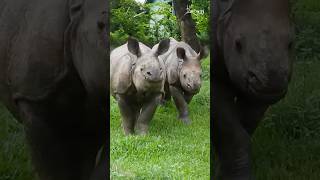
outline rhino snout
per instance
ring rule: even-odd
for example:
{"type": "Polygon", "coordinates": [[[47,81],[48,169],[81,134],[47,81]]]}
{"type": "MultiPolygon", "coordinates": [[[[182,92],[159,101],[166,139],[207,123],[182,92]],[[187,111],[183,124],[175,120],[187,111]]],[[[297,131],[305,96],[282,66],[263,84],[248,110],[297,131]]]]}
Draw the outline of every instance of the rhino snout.
{"type": "Polygon", "coordinates": [[[284,73],[277,72],[273,71],[268,72],[266,75],[262,73],[254,73],[253,71],[249,71],[248,73],[247,84],[249,90],[252,93],[259,95],[274,97],[281,97],[286,93],[288,85],[288,76],[284,73]]]}
{"type": "Polygon", "coordinates": [[[143,73],[146,80],[147,80],[151,82],[159,82],[164,80],[163,73],[163,71],[161,70],[148,70],[143,73]]]}
{"type": "Polygon", "coordinates": [[[191,83],[193,82],[190,82],[186,84],[187,90],[192,93],[196,93],[199,92],[199,91],[201,87],[201,83],[197,82],[191,83]]]}

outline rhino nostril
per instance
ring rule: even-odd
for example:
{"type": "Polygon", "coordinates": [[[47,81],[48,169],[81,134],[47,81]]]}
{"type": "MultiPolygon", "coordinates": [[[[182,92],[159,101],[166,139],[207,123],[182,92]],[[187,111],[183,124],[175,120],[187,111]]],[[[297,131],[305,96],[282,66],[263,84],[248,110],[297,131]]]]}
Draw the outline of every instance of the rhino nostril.
{"type": "Polygon", "coordinates": [[[147,75],[151,76],[153,74],[149,71],[148,70],[147,75]]]}
{"type": "Polygon", "coordinates": [[[190,83],[187,83],[187,87],[190,88],[191,88],[191,87],[190,83]]]}
{"type": "Polygon", "coordinates": [[[248,73],[249,79],[249,81],[253,83],[258,81],[258,79],[256,75],[257,74],[252,73],[254,72],[249,71],[248,73]]]}

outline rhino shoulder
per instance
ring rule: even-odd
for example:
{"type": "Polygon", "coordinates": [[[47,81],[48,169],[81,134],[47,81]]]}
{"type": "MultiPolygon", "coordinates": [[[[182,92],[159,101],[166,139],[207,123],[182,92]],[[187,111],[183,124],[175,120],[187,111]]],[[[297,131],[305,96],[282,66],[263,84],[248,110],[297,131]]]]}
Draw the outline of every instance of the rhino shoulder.
{"type": "Polygon", "coordinates": [[[125,94],[129,89],[132,85],[132,71],[134,63],[134,57],[128,54],[125,55],[118,59],[111,59],[111,70],[110,72],[111,94],[125,94]]]}
{"type": "Polygon", "coordinates": [[[166,78],[169,84],[175,84],[178,80],[179,82],[179,68],[182,64],[182,62],[180,61],[175,61],[171,59],[177,59],[176,55],[175,53],[171,53],[167,58],[167,61],[165,61],[165,69],[166,67],[167,76],[166,78]]]}

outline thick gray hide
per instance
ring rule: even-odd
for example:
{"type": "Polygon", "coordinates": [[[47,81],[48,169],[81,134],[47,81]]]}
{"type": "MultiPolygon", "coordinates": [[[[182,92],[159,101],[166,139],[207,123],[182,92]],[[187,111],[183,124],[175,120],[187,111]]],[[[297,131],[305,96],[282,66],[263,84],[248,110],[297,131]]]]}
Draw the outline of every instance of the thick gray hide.
{"type": "MultiPolygon", "coordinates": [[[[130,87],[132,87],[135,89],[140,89],[146,91],[151,90],[156,92],[157,91],[163,93],[164,91],[163,89],[165,80],[162,80],[160,88],[156,89],[148,89],[147,82],[142,83],[141,81],[134,83],[133,75],[135,70],[138,58],[137,56],[129,52],[127,43],[113,50],[110,55],[110,72],[111,94],[115,97],[116,94],[131,94],[130,87]]],[[[143,43],[139,42],[140,49],[142,56],[148,54],[152,54],[155,52],[145,45],[143,43]]],[[[164,65],[162,61],[159,61],[161,67],[164,69],[164,65]]]]}
{"type": "MultiPolygon", "coordinates": [[[[166,72],[165,95],[165,100],[171,99],[171,94],[173,98],[178,111],[179,111],[179,119],[180,119],[187,124],[191,122],[189,118],[188,105],[192,99],[194,95],[198,93],[201,86],[201,66],[200,62],[204,55],[203,49],[201,49],[201,53],[197,54],[187,43],[183,42],[177,42],[174,38],[170,38],[170,47],[168,51],[159,57],[164,63],[166,68],[166,72]],[[179,56],[178,52],[181,52],[179,56]]],[[[157,49],[158,44],[153,47],[153,50],[157,49]]]]}
{"type": "Polygon", "coordinates": [[[117,101],[120,110],[122,121],[122,126],[125,134],[127,135],[135,133],[140,134],[146,134],[148,131],[149,123],[153,117],[162,94],[164,94],[164,85],[166,76],[164,70],[165,68],[163,62],[158,59],[158,56],[166,52],[169,46],[169,40],[162,40],[160,48],[153,51],[143,44],[134,39],[129,38],[128,43],[125,44],[113,50],[110,55],[111,61],[110,74],[111,94],[117,101]]]}
{"type": "Polygon", "coordinates": [[[92,174],[100,169],[105,169],[99,174],[106,180],[106,158],[104,167],[97,167],[96,158],[100,149],[106,146],[106,130],[107,90],[108,44],[108,2],[99,0],[0,0],[0,100],[19,121],[23,123],[33,163],[40,180],[68,180],[73,179],[88,180],[92,174]]]}

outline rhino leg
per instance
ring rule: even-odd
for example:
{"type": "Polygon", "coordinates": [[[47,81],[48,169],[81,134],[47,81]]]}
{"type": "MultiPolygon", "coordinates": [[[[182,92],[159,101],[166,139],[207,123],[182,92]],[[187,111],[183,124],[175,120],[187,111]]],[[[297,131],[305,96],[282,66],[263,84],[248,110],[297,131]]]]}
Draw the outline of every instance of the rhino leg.
{"type": "Polygon", "coordinates": [[[170,91],[173,97],[176,107],[177,108],[179,113],[179,117],[178,118],[182,120],[185,124],[190,124],[191,122],[191,120],[189,118],[188,105],[182,93],[182,91],[173,86],[170,85],[170,91]]]}
{"type": "Polygon", "coordinates": [[[239,111],[234,101],[234,95],[230,88],[223,84],[215,83],[214,94],[213,112],[214,140],[214,144],[216,152],[218,156],[220,169],[217,171],[218,175],[217,179],[224,180],[247,180],[251,179],[251,156],[250,149],[251,143],[250,136],[244,127],[242,126],[239,111]]]}
{"type": "Polygon", "coordinates": [[[77,108],[72,109],[68,109],[68,111],[72,111],[70,114],[54,109],[54,106],[48,107],[48,103],[37,103],[25,101],[19,101],[18,105],[21,116],[24,120],[26,135],[31,152],[33,162],[38,173],[39,178],[42,180],[68,180],[72,179],[87,180],[94,169],[95,159],[98,145],[96,141],[97,137],[93,135],[86,136],[86,131],[82,131],[81,127],[78,127],[76,123],[69,123],[71,118],[77,119],[75,122],[82,121],[80,113],[75,113],[77,108]]]}
{"type": "Polygon", "coordinates": [[[184,98],[188,105],[190,103],[194,95],[192,94],[190,94],[184,93],[184,98]]]}
{"type": "Polygon", "coordinates": [[[153,117],[158,105],[161,95],[156,95],[155,97],[151,99],[147,102],[143,104],[139,117],[136,122],[135,127],[137,135],[138,134],[143,135],[147,134],[150,122],[153,117]]]}
{"type": "Polygon", "coordinates": [[[171,95],[169,85],[168,83],[165,83],[164,89],[165,91],[165,96],[164,97],[165,101],[170,101],[171,99],[171,95]]]}
{"type": "Polygon", "coordinates": [[[125,135],[129,135],[134,133],[134,125],[136,117],[136,114],[134,108],[132,108],[132,105],[126,100],[127,98],[123,95],[117,95],[117,100],[120,111],[120,112],[122,119],[122,125],[125,135]]]}
{"type": "Polygon", "coordinates": [[[252,136],[259,123],[263,117],[263,116],[269,105],[263,104],[257,104],[253,102],[249,102],[244,99],[240,98],[239,98],[237,102],[237,107],[239,108],[239,112],[240,112],[242,116],[241,123],[242,125],[246,130],[250,136],[252,136]]]}

